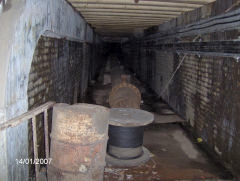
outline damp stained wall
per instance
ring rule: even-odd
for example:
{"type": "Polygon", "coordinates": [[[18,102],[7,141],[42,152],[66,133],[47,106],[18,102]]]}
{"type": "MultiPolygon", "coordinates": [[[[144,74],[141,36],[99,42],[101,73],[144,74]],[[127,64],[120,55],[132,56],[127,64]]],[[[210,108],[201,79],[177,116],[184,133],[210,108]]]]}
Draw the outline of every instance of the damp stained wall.
{"type": "MultiPolygon", "coordinates": [[[[99,68],[101,60],[101,51],[99,45],[101,44],[94,44],[72,41],[66,39],[41,36],[35,49],[28,81],[28,109],[30,110],[39,106],[49,101],[54,101],[58,103],[64,103],[71,104],[81,102],[85,96],[89,80],[96,75],[96,70],[99,68]],[[90,63],[95,65],[90,67],[90,63]]],[[[45,158],[43,116],[37,116],[37,133],[39,149],[39,158],[45,158]]],[[[28,136],[29,158],[33,158],[32,126],[30,121],[28,128],[28,136]]],[[[34,175],[34,167],[30,167],[29,176],[31,179],[34,175]]],[[[51,126],[51,121],[49,121],[49,129],[51,126]]]]}
{"type": "MultiPolygon", "coordinates": [[[[27,93],[29,74],[34,52],[39,39],[43,35],[58,38],[64,38],[82,42],[95,43],[98,39],[92,29],[79,14],[72,9],[72,7],[63,0],[43,0],[39,1],[35,0],[8,0],[4,6],[1,5],[1,9],[0,20],[1,24],[0,29],[0,39],[1,43],[0,56],[1,61],[0,74],[1,87],[0,92],[0,123],[4,122],[25,112],[28,110],[28,98],[27,93]]],[[[28,158],[28,134],[27,123],[24,123],[15,128],[9,129],[0,133],[0,139],[2,140],[0,150],[1,153],[0,158],[1,163],[0,180],[11,180],[18,181],[28,180],[28,165],[16,165],[16,159],[24,158],[28,158]]]]}
{"type": "Polygon", "coordinates": [[[233,6],[237,1],[232,0],[230,1],[219,0],[214,3],[184,14],[178,18],[159,26],[147,30],[142,38],[135,39],[130,43],[124,45],[124,52],[126,65],[134,71],[139,79],[145,82],[175,110],[181,117],[185,119],[196,137],[202,138],[204,147],[212,156],[216,158],[236,175],[240,174],[240,142],[239,138],[240,128],[240,61],[240,6],[233,6]],[[182,60],[183,62],[168,86],[167,85],[172,75],[182,60]],[[163,92],[166,86],[168,88],[163,92]]]}

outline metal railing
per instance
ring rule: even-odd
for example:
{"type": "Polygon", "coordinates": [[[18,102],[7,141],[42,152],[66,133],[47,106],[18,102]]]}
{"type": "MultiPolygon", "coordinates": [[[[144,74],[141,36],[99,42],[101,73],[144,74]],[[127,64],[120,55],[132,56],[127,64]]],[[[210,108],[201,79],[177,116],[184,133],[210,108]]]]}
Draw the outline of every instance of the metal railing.
{"type": "MultiPolygon", "coordinates": [[[[49,159],[49,139],[48,120],[48,110],[54,106],[55,102],[48,102],[44,104],[25,113],[8,121],[4,123],[0,124],[0,131],[8,129],[16,126],[23,122],[31,120],[32,124],[33,140],[33,144],[34,150],[33,148],[34,154],[34,160],[37,160],[38,158],[38,154],[37,135],[36,116],[43,113],[44,115],[44,131],[45,149],[46,159],[49,159]]],[[[39,181],[39,172],[40,166],[39,164],[35,164],[35,167],[36,181],[39,181]]]]}

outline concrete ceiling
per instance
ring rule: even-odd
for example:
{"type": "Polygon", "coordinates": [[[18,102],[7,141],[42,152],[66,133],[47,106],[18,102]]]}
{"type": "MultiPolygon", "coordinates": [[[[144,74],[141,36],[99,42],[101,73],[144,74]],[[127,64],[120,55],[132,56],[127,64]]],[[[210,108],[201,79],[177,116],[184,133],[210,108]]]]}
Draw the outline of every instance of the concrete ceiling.
{"type": "Polygon", "coordinates": [[[158,25],[180,15],[184,12],[190,11],[212,2],[216,0],[67,0],[85,19],[100,35],[107,36],[113,36],[115,35],[120,36],[129,35],[155,25],[158,25]]]}

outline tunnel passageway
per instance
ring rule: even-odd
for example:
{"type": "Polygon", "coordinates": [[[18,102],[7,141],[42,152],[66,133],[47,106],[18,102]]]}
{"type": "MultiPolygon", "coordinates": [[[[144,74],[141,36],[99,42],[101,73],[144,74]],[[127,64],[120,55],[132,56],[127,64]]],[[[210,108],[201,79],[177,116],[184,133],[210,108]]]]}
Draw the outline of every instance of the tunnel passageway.
{"type": "MultiPolygon", "coordinates": [[[[130,148],[131,151],[136,150],[140,153],[144,152],[141,141],[144,147],[149,150],[151,158],[148,162],[135,167],[126,167],[122,168],[112,165],[107,165],[104,174],[105,181],[126,180],[161,180],[165,181],[184,180],[194,181],[203,180],[218,181],[227,180],[236,181],[240,180],[240,73],[240,5],[239,0],[40,0],[0,0],[0,57],[1,61],[0,72],[0,168],[0,181],[39,181],[39,173],[46,181],[46,175],[48,164],[16,164],[17,159],[47,159],[50,145],[47,138],[51,138],[50,134],[52,126],[52,108],[57,103],[61,103],[73,105],[80,103],[88,103],[104,106],[108,108],[134,108],[150,112],[154,117],[153,122],[144,128],[144,139],[139,141],[138,147],[130,148]]],[[[82,165],[79,170],[86,170],[82,165]]]]}
{"type": "MultiPolygon", "coordinates": [[[[136,78],[134,73],[125,68],[122,64],[120,59],[115,56],[110,56],[107,60],[119,61],[118,68],[122,71],[119,73],[116,68],[112,69],[109,67],[110,63],[106,62],[106,67],[103,67],[103,70],[97,79],[89,88],[89,95],[88,99],[90,103],[104,105],[109,107],[108,98],[113,86],[111,83],[111,71],[114,71],[114,81],[116,78],[121,79],[120,74],[128,75],[130,82],[137,86],[139,90],[141,90],[142,99],[140,108],[152,112],[154,115],[154,119],[153,123],[145,127],[143,144],[150,152],[150,160],[137,166],[117,166],[107,163],[104,173],[104,181],[119,180],[125,181],[130,180],[142,181],[151,180],[162,180],[166,181],[179,180],[226,180],[234,178],[229,170],[225,169],[218,163],[207,155],[201,147],[202,143],[199,139],[195,138],[188,132],[186,128],[184,129],[186,122],[176,114],[168,104],[159,98],[155,92],[148,86],[136,78]]],[[[137,160],[132,160],[132,162],[137,162],[137,160]]]]}

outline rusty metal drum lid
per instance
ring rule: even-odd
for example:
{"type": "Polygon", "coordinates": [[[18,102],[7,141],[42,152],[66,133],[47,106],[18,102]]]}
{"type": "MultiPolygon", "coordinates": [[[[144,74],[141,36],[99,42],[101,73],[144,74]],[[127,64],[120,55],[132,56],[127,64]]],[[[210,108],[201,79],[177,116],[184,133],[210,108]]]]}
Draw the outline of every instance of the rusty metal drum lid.
{"type": "Polygon", "coordinates": [[[111,108],[110,111],[110,120],[109,124],[111,125],[129,127],[133,127],[144,126],[151,123],[154,119],[154,115],[151,113],[143,110],[131,108],[111,108]]]}

